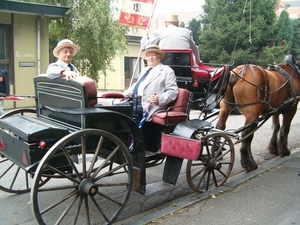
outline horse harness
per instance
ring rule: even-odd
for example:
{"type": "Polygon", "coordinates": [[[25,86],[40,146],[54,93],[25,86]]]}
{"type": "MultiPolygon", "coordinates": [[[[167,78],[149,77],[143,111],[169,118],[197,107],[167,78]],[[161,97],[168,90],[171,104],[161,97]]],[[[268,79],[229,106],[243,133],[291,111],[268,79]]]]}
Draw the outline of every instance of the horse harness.
{"type": "MultiPolygon", "coordinates": [[[[270,94],[268,101],[267,98],[268,90],[268,86],[266,82],[265,85],[264,89],[258,86],[258,83],[257,76],[254,70],[253,71],[253,66],[249,64],[247,64],[241,69],[236,73],[235,71],[232,71],[237,77],[251,85],[256,87],[257,91],[258,100],[257,101],[245,104],[239,104],[231,102],[223,101],[227,104],[243,107],[258,104],[266,104],[269,106],[269,110],[274,110],[270,105],[272,97],[272,93],[279,91],[281,89],[287,84],[290,86],[291,93],[291,97],[296,97],[297,93],[293,90],[290,77],[288,73],[280,67],[277,65],[269,65],[267,69],[268,71],[273,70],[277,72],[283,76],[286,80],[277,90],[268,93],[270,94]],[[256,80],[256,84],[254,84],[248,81],[244,78],[244,74],[246,73],[247,68],[250,68],[252,72],[254,75],[254,79],[256,80]],[[264,99],[261,99],[261,95],[260,91],[264,91],[264,99]]],[[[300,81],[300,75],[298,71],[296,70],[294,66],[290,65],[290,63],[286,62],[284,63],[286,63],[293,68],[293,72],[295,71],[300,81]]],[[[266,74],[263,68],[259,66],[257,66],[261,71],[264,75],[265,81],[267,81],[266,76],[266,74]]],[[[297,102],[297,98],[295,98],[295,103],[297,102]]]]}

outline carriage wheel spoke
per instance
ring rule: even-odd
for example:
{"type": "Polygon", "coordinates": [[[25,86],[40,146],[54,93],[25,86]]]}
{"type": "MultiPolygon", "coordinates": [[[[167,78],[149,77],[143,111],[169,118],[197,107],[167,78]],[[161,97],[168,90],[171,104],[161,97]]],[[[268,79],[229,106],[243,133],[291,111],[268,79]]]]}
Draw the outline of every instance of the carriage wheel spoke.
{"type": "Polygon", "coordinates": [[[195,173],[191,178],[193,179],[198,176],[205,170],[206,170],[206,167],[201,168],[197,173],[195,173]]]}
{"type": "Polygon", "coordinates": [[[87,174],[87,177],[90,177],[96,162],[97,162],[99,153],[100,153],[100,150],[104,141],[104,137],[102,136],[101,136],[98,142],[97,147],[95,151],[95,154],[93,155],[93,159],[92,159],[90,167],[87,174]]]}
{"type": "Polygon", "coordinates": [[[81,137],[81,146],[82,162],[82,177],[84,180],[87,176],[86,175],[87,172],[86,167],[86,143],[85,139],[86,141],[86,137],[87,136],[83,135],[81,137]]]}
{"type": "Polygon", "coordinates": [[[200,179],[197,185],[195,186],[198,188],[200,188],[200,186],[205,179],[206,173],[207,175],[207,170],[205,170],[200,179]]]}
{"type": "Polygon", "coordinates": [[[215,172],[213,169],[212,173],[213,181],[216,187],[220,186],[218,184],[218,182],[216,178],[215,172]]]}
{"type": "MultiPolygon", "coordinates": [[[[8,173],[11,168],[16,164],[12,163],[2,174],[0,177],[1,178],[7,173],[8,173]]],[[[5,161],[7,161],[6,159],[5,161]]]]}
{"type": "Polygon", "coordinates": [[[211,171],[208,171],[207,175],[206,186],[206,191],[208,191],[210,182],[209,183],[211,175],[211,171]]]}
{"type": "Polygon", "coordinates": [[[117,201],[113,199],[107,195],[99,191],[98,192],[97,194],[114,203],[120,206],[122,205],[122,203],[117,201]]]}
{"type": "Polygon", "coordinates": [[[109,164],[107,164],[118,151],[119,150],[119,146],[117,146],[104,161],[97,169],[93,174],[91,177],[92,179],[96,179],[95,178],[98,174],[103,168],[104,167],[107,165],[109,164]]]}
{"type": "Polygon", "coordinates": [[[97,181],[107,176],[112,175],[113,175],[114,172],[120,170],[118,169],[123,169],[124,167],[128,165],[128,163],[123,163],[125,164],[122,164],[104,173],[97,177],[94,177],[94,180],[97,181]]]}
{"type": "Polygon", "coordinates": [[[10,189],[12,189],[18,175],[20,171],[20,167],[18,167],[15,173],[11,182],[10,189]]]}
{"type": "Polygon", "coordinates": [[[73,224],[75,225],[77,223],[81,208],[84,197],[85,196],[80,196],[78,203],[78,204],[75,215],[73,224]]]}
{"type": "Polygon", "coordinates": [[[106,221],[107,221],[108,223],[109,219],[105,214],[103,210],[101,208],[97,202],[94,198],[93,196],[90,196],[92,201],[102,216],[105,220],[106,221]]]}
{"type": "Polygon", "coordinates": [[[53,203],[44,209],[39,212],[42,214],[43,214],[54,208],[63,202],[67,200],[73,196],[77,194],[77,190],[75,190],[71,192],[67,195],[61,199],[53,203]]]}
{"type": "MultiPolygon", "coordinates": [[[[58,219],[55,224],[60,224],[67,214],[72,207],[79,197],[79,195],[78,195],[76,196],[75,196],[74,200],[70,203],[68,207],[64,210],[58,219]]],[[[76,219],[76,214],[75,217],[76,219]]],[[[76,224],[75,222],[74,224],[76,224]]]]}
{"type": "MultiPolygon", "coordinates": [[[[78,183],[79,183],[79,181],[75,179],[75,178],[71,176],[71,173],[70,175],[63,172],[49,165],[47,165],[47,168],[54,172],[59,174],[59,176],[60,174],[62,178],[66,178],[73,182],[78,183]]],[[[80,178],[80,176],[77,177],[80,178]]]]}
{"type": "MultiPolygon", "coordinates": [[[[82,178],[78,170],[70,156],[70,155],[65,148],[62,148],[64,154],[68,161],[70,166],[71,166],[77,177],[81,180],[82,180],[82,178]]],[[[78,182],[79,181],[73,180],[74,182],[78,182]]],[[[55,173],[57,170],[53,170],[55,173]]],[[[67,175],[65,174],[65,172],[63,176],[67,175]]],[[[54,169],[56,168],[53,168],[52,166],[51,171],[52,169],[52,168],[54,169]]]]}
{"type": "Polygon", "coordinates": [[[85,224],[90,225],[91,224],[90,219],[90,215],[88,202],[88,198],[86,197],[84,197],[85,207],[85,211],[86,213],[87,223],[85,224]]]}

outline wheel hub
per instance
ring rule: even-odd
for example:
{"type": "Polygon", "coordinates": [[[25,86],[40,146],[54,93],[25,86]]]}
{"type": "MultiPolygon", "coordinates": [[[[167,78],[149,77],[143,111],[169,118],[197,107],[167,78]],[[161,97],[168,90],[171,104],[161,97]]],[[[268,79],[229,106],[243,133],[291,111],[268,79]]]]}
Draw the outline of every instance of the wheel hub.
{"type": "Polygon", "coordinates": [[[79,186],[79,191],[81,194],[88,195],[94,195],[98,192],[98,188],[95,184],[92,179],[86,179],[82,181],[79,186]]]}
{"type": "Polygon", "coordinates": [[[221,168],[221,163],[220,163],[216,160],[215,159],[211,159],[211,160],[208,164],[208,169],[211,170],[215,169],[220,170],[221,168]]]}

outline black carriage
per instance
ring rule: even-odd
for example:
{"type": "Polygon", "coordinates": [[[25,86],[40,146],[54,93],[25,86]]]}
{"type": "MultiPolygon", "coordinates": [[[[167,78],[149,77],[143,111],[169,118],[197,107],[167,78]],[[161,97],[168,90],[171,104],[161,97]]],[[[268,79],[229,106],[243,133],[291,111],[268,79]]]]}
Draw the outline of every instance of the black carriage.
{"type": "Polygon", "coordinates": [[[161,138],[161,149],[157,152],[149,152],[145,150],[144,138],[138,126],[132,118],[132,106],[105,106],[97,104],[99,98],[95,82],[87,78],[82,77],[69,81],[62,78],[51,80],[43,75],[34,78],[36,109],[19,109],[8,112],[0,120],[0,142],[1,190],[12,193],[20,193],[31,192],[31,200],[34,216],[39,224],[111,224],[116,218],[130,197],[130,193],[134,190],[142,194],[150,193],[176,184],[183,160],[187,158],[186,175],[187,181],[192,190],[200,193],[221,185],[228,179],[234,163],[234,145],[226,133],[213,130],[210,122],[198,119],[188,120],[189,103],[194,101],[191,97],[191,93],[195,91],[189,87],[197,82],[204,97],[199,100],[205,107],[205,100],[212,81],[209,70],[205,69],[207,76],[203,78],[199,71],[188,78],[185,74],[194,70],[191,64],[178,62],[180,52],[170,51],[170,55],[175,57],[171,65],[177,74],[180,88],[178,98],[171,104],[166,112],[161,112],[155,115],[152,123],[157,123],[164,128],[161,138]],[[154,184],[146,184],[146,168],[159,165],[165,161],[161,182],[154,184]]]}

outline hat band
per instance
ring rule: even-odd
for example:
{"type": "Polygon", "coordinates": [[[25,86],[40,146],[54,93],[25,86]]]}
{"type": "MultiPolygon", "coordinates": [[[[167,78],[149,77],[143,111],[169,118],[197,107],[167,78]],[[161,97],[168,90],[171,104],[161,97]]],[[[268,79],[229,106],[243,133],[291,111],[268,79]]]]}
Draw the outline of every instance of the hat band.
{"type": "Polygon", "coordinates": [[[147,50],[154,50],[152,49],[157,50],[161,50],[155,47],[150,47],[145,50],[149,51],[147,50]]]}

